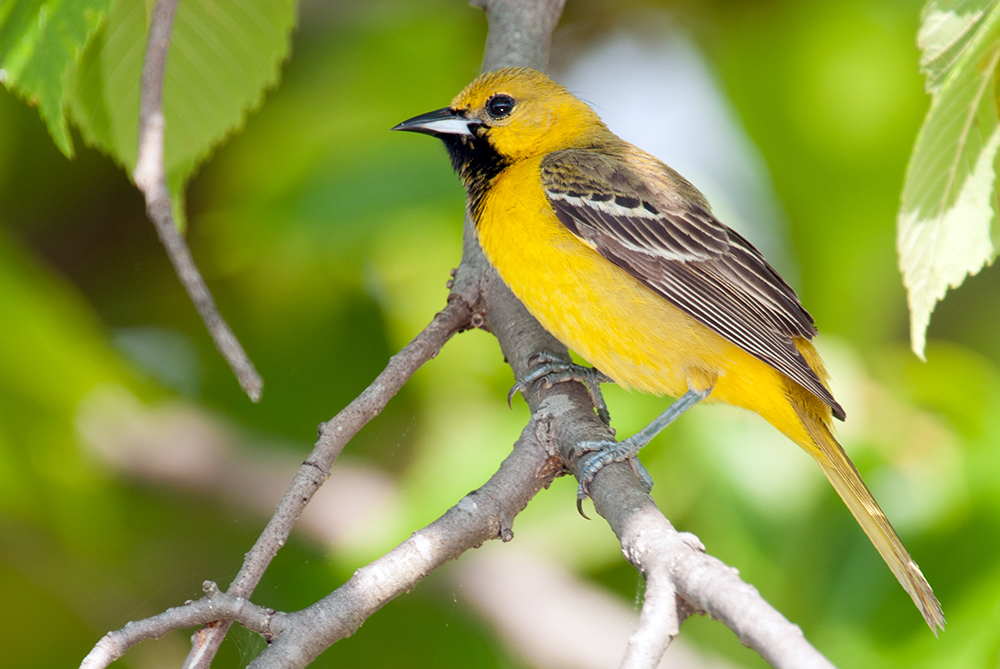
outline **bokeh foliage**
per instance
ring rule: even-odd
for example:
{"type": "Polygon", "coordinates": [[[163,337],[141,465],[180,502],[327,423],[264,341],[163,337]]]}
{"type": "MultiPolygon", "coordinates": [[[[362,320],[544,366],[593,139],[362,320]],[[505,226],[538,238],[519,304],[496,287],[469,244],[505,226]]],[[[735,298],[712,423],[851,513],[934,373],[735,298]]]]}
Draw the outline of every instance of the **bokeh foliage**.
{"type": "MultiPolygon", "coordinates": [[[[12,94],[0,92],[0,464],[0,590],[7,596],[0,622],[12,666],[73,666],[105,631],[194,597],[205,577],[228,583],[265,519],[235,502],[122,475],[86,447],[81,425],[94,397],[114,387],[152,408],[180,402],[222,419],[247,448],[301,458],[315,437],[315,426],[350,401],[443,304],[448,270],[459,261],[463,193],[441,149],[429,140],[386,132],[398,120],[444,105],[478,70],[486,28],[481,14],[461,2],[381,0],[369,3],[304,3],[280,83],[236,135],[204,165],[188,189],[189,241],[224,312],[266,379],[265,399],[256,407],[245,400],[176,282],[133,188],[119,167],[80,142],[73,162],[61,155],[36,111],[12,94]]],[[[678,527],[698,534],[714,554],[734,565],[837,664],[846,667],[996,667],[1000,645],[1000,319],[996,273],[981,273],[941,305],[931,325],[926,365],[908,353],[906,298],[896,269],[894,223],[908,157],[927,107],[915,44],[920,6],[916,1],[603,3],[570,1],[553,54],[556,64],[636,13],[662,9],[701,46],[767,167],[785,210],[804,300],[824,333],[819,341],[850,419],[840,430],[846,445],[940,597],[950,624],[936,641],[845,509],[805,456],[758,419],[717,407],[700,407],[671,429],[643,458],[657,482],[653,496],[678,527]]],[[[510,413],[503,400],[512,379],[491,336],[473,331],[455,338],[349,447],[343,458],[388,471],[405,498],[400,520],[367,547],[341,551],[296,536],[268,572],[254,599],[277,609],[304,607],[482,482],[503,458],[527,417],[522,402],[510,413]]],[[[521,662],[471,610],[445,571],[378,613],[357,635],[322,655],[316,666],[520,666],[521,662]]],[[[540,549],[633,602],[640,583],[603,525],[576,517],[572,482],[562,479],[538,497],[515,525],[516,543],[540,549]]],[[[744,667],[764,665],[715,622],[687,622],[682,636],[744,667]]],[[[628,434],[663,408],[660,399],[606,390],[619,434],[628,434]]],[[[150,666],[185,653],[183,634],[127,655],[122,666],[150,666]]],[[[244,664],[258,646],[249,635],[234,632],[216,666],[244,664]]]]}

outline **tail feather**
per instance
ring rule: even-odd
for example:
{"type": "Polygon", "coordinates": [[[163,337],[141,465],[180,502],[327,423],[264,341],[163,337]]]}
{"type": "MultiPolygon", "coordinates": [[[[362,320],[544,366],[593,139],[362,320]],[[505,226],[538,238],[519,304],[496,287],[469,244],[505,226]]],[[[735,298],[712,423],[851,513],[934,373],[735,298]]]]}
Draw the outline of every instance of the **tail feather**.
{"type": "Polygon", "coordinates": [[[827,477],[900,583],[913,600],[936,637],[939,628],[943,630],[945,621],[941,606],[918,566],[909,554],[887,518],[864,483],[859,473],[831,432],[828,426],[811,415],[808,411],[795,407],[804,425],[815,443],[815,447],[807,449],[814,457],[827,477]]]}

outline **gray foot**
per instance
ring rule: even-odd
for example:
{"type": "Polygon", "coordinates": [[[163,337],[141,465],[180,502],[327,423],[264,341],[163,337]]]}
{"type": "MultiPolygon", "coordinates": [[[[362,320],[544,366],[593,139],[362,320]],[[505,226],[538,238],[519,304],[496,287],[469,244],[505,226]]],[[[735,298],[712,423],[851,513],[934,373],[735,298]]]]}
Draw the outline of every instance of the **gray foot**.
{"type": "Polygon", "coordinates": [[[509,406],[515,393],[528,391],[535,383],[547,389],[552,388],[555,384],[570,381],[580,382],[586,387],[600,419],[606,425],[610,425],[610,414],[600,389],[600,384],[614,381],[595,368],[586,367],[560,358],[548,353],[539,353],[532,356],[529,361],[537,366],[528,374],[517,382],[508,393],[509,406]]]}
{"type": "Polygon", "coordinates": [[[586,517],[582,510],[582,503],[589,495],[589,486],[598,472],[607,465],[618,462],[628,462],[636,476],[642,484],[645,491],[649,493],[654,483],[648,472],[639,460],[637,454],[644,444],[636,444],[631,437],[620,442],[608,441],[587,441],[578,443],[574,448],[574,456],[582,459],[582,464],[577,495],[577,501],[578,511],[586,517]]]}

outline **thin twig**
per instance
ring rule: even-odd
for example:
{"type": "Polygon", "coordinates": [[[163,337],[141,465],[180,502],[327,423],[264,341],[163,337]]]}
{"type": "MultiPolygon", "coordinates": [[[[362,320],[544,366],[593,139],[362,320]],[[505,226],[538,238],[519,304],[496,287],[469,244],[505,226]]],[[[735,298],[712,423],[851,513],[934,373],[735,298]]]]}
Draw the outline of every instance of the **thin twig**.
{"type": "MultiPolygon", "coordinates": [[[[279,549],[284,545],[295,523],[315,493],[326,480],[330,468],[347,443],[361,428],[382,411],[388,402],[421,366],[436,355],[452,335],[469,327],[473,308],[457,295],[448,304],[417,337],[390,359],[382,373],[354,400],[333,418],[320,426],[320,436],[312,452],[298,471],[272,517],[252,548],[246,555],[243,565],[227,592],[234,596],[248,598],[279,549]]],[[[196,635],[197,639],[184,665],[185,669],[208,668],[230,626],[229,622],[221,622],[201,629],[196,635]]]]}
{"type": "Polygon", "coordinates": [[[657,570],[646,567],[643,573],[646,584],[639,620],[628,642],[625,654],[620,665],[620,669],[654,669],[660,664],[660,660],[669,645],[678,634],[681,621],[678,612],[676,591],[670,574],[657,570]]]}
{"type": "Polygon", "coordinates": [[[164,160],[164,134],[165,124],[162,102],[162,92],[167,54],[169,47],[173,20],[178,0],[157,0],[149,31],[141,81],[138,152],[132,178],[146,199],[147,211],[179,279],[199,313],[217,348],[232,369],[245,393],[256,403],[261,398],[263,382],[241,345],[217,309],[214,299],[194,261],[189,248],[175,225],[170,195],[166,182],[164,160]]]}
{"type": "Polygon", "coordinates": [[[259,634],[269,641],[273,636],[271,629],[274,620],[282,615],[272,610],[251,603],[245,599],[220,592],[215,582],[207,581],[203,585],[206,597],[179,607],[171,608],[160,614],[140,621],[130,622],[122,629],[110,632],[102,638],[82,662],[81,669],[103,669],[122,656],[130,648],[141,641],[160,638],[172,631],[206,623],[223,618],[237,621],[246,628],[259,634]]]}

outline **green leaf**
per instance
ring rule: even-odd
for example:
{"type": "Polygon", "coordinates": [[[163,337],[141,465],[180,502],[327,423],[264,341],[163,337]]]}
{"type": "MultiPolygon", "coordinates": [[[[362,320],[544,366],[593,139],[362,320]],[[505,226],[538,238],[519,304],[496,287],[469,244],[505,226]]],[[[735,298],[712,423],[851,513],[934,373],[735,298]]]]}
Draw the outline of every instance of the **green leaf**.
{"type": "Polygon", "coordinates": [[[15,0],[0,4],[0,82],[37,108],[55,143],[66,156],[71,158],[74,152],[65,113],[66,102],[67,76],[88,43],[100,27],[113,0],[15,0]]]}
{"type": "Polygon", "coordinates": [[[920,67],[927,77],[926,89],[930,93],[936,93],[941,87],[947,77],[955,68],[957,62],[981,26],[988,8],[993,2],[978,2],[967,0],[942,0],[937,2],[931,2],[925,7],[920,28],[918,32],[918,45],[921,50],[920,67]]]}
{"type": "Polygon", "coordinates": [[[932,95],[931,107],[918,136],[908,168],[897,226],[897,243],[901,268],[908,293],[911,317],[911,344],[915,353],[922,358],[930,315],[949,287],[955,288],[997,256],[990,229],[996,214],[995,175],[994,163],[1000,143],[1000,124],[995,97],[995,78],[1000,57],[1000,8],[995,1],[931,1],[925,9],[917,43],[922,50],[921,67],[927,77],[927,89],[932,95]]]}
{"type": "MultiPolygon", "coordinates": [[[[295,21],[295,0],[202,0],[178,4],[164,79],[165,157],[167,179],[176,204],[191,174],[221,140],[242,126],[250,112],[262,102],[264,91],[278,82],[280,65],[289,52],[290,33],[295,21]]],[[[131,174],[136,158],[140,79],[150,7],[142,0],[117,0],[102,30],[95,37],[82,60],[76,75],[70,113],[87,143],[102,149],[131,174]]]]}

